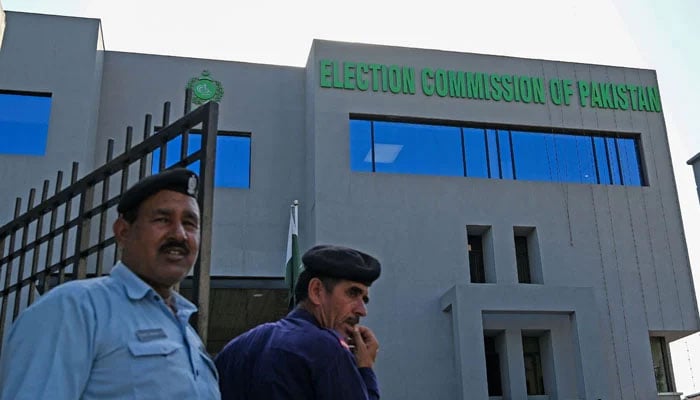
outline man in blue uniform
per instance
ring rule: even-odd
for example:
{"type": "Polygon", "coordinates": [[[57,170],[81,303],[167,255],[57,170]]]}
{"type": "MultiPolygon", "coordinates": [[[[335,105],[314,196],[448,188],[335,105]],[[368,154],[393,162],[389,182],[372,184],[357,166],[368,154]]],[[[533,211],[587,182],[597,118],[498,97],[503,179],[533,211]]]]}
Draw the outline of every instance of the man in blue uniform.
{"type": "Polygon", "coordinates": [[[121,260],[112,270],[110,276],[70,282],[53,289],[21,314],[13,326],[0,361],[0,400],[40,399],[83,400],[136,399],[220,399],[215,368],[196,333],[188,324],[189,316],[196,311],[195,306],[170,289],[183,279],[196,261],[200,240],[200,212],[196,201],[198,177],[186,169],[175,169],[143,179],[123,194],[117,207],[119,215],[113,227],[115,237],[122,251],[121,260]]]}
{"type": "Polygon", "coordinates": [[[379,399],[379,391],[376,377],[372,369],[378,349],[378,342],[371,330],[357,323],[367,314],[368,288],[380,275],[380,263],[373,257],[357,250],[339,246],[319,245],[306,252],[302,258],[304,268],[295,287],[297,307],[282,320],[256,327],[231,341],[214,359],[220,375],[220,384],[223,400],[348,400],[379,399]]]}

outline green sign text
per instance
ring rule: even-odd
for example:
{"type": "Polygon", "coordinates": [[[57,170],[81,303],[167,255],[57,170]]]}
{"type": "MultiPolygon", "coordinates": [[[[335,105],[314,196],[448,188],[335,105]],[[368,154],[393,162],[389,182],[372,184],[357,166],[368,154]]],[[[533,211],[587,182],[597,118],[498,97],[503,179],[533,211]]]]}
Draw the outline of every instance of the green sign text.
{"type": "Polygon", "coordinates": [[[341,62],[330,60],[320,60],[320,84],[321,88],[382,92],[406,95],[415,95],[417,91],[426,96],[449,97],[454,98],[538,104],[571,105],[574,100],[582,107],[618,110],[661,112],[660,93],[656,87],[614,83],[553,78],[546,81],[543,77],[520,75],[498,74],[479,72],[424,68],[417,71],[414,67],[371,63],[349,62],[341,62]]]}

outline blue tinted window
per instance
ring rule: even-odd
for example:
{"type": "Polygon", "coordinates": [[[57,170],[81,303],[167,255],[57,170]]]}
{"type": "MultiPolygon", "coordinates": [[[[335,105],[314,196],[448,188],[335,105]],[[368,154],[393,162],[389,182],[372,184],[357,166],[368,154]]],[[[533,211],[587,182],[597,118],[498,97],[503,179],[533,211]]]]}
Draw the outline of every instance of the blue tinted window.
{"type": "Polygon", "coordinates": [[[372,122],[361,120],[350,120],[350,155],[351,169],[354,171],[364,171],[369,172],[373,171],[372,166],[372,149],[371,126],[372,122]]]}
{"type": "Polygon", "coordinates": [[[638,153],[636,143],[634,139],[626,138],[618,138],[617,141],[619,153],[619,157],[622,171],[623,185],[633,185],[640,186],[642,181],[641,177],[640,164],[638,158],[638,153]]]}
{"type": "Polygon", "coordinates": [[[375,172],[407,173],[455,176],[463,176],[463,168],[460,129],[451,127],[397,123],[374,122],[374,148],[375,172]]]}
{"type": "Polygon", "coordinates": [[[563,182],[596,183],[595,163],[593,157],[593,149],[590,141],[590,137],[560,134],[523,132],[512,132],[517,179],[538,180],[547,180],[563,182]]]}
{"type": "Polygon", "coordinates": [[[577,159],[579,164],[580,178],[580,183],[597,183],[595,162],[593,153],[593,149],[590,137],[586,136],[575,136],[577,153],[577,159]]]}
{"type": "Polygon", "coordinates": [[[595,183],[595,169],[593,159],[593,154],[589,139],[583,136],[560,134],[550,134],[554,139],[556,154],[557,175],[554,180],[562,182],[591,183],[595,183]]]}
{"type": "Polygon", "coordinates": [[[488,178],[488,172],[486,146],[486,141],[484,129],[478,128],[464,128],[463,130],[467,171],[467,176],[472,177],[481,177],[488,178]]]}
{"type": "Polygon", "coordinates": [[[250,137],[244,136],[217,135],[217,154],[215,166],[215,186],[226,187],[250,188],[250,137]]]}
{"type": "Polygon", "coordinates": [[[501,173],[499,159],[497,138],[495,130],[490,130],[490,129],[486,131],[487,143],[487,158],[489,174],[489,178],[501,179],[501,173]]]}
{"type": "Polygon", "coordinates": [[[32,155],[45,155],[51,103],[51,96],[0,93],[0,153],[7,154],[32,155]]]}
{"type": "Polygon", "coordinates": [[[605,143],[605,139],[601,137],[595,137],[593,139],[595,151],[597,171],[598,177],[598,183],[603,184],[610,184],[612,179],[610,170],[609,165],[609,159],[605,143]]]}
{"type": "Polygon", "coordinates": [[[497,140],[499,148],[499,154],[501,173],[502,178],[507,179],[513,179],[513,163],[511,149],[510,135],[510,131],[500,130],[497,133],[497,140]]]}
{"type": "Polygon", "coordinates": [[[538,180],[551,181],[556,175],[556,155],[554,152],[554,141],[550,135],[527,132],[512,131],[513,153],[517,179],[526,180],[538,180]]]}
{"type": "Polygon", "coordinates": [[[569,135],[547,135],[554,140],[554,155],[556,162],[556,174],[554,177],[554,181],[570,182],[574,182],[578,181],[578,175],[576,155],[576,143],[573,137],[569,135]]]}
{"type": "Polygon", "coordinates": [[[488,129],[472,127],[455,128],[448,126],[424,125],[401,123],[350,120],[351,166],[352,170],[443,175],[465,175],[469,177],[486,177],[494,179],[513,179],[596,184],[641,185],[643,181],[638,140],[631,138],[618,138],[558,132],[511,131],[507,129],[488,129]]]}
{"type": "Polygon", "coordinates": [[[605,138],[607,153],[608,153],[609,165],[611,173],[612,179],[612,183],[617,185],[621,184],[621,178],[620,173],[618,153],[615,138],[605,138]]]}
{"type": "MultiPolygon", "coordinates": [[[[219,134],[217,138],[217,151],[215,163],[215,187],[250,188],[250,137],[219,134]]],[[[182,141],[180,136],[167,143],[166,154],[166,168],[174,164],[179,160],[182,141]]],[[[201,149],[201,134],[191,133],[188,139],[188,148],[187,155],[201,149]]],[[[160,157],[160,150],[156,150],[153,154],[152,167],[152,173],[158,172],[160,157]]],[[[195,162],[187,168],[199,174],[199,162],[195,162]]]]}

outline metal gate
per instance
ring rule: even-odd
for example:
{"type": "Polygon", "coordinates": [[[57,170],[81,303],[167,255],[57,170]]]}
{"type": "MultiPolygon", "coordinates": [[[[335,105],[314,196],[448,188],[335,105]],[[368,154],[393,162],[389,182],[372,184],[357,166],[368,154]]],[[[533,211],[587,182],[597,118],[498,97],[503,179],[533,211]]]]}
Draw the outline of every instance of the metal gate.
{"type": "Polygon", "coordinates": [[[108,141],[106,163],[78,180],[78,162],[73,163],[68,185],[64,187],[64,173],[59,170],[51,195],[50,180],[44,180],[39,201],[36,205],[36,190],[31,188],[24,213],[21,198],[16,199],[13,220],[0,228],[0,350],[9,326],[22,310],[51,288],[66,281],[104,275],[119,257],[115,239],[111,232],[111,224],[117,218],[116,208],[122,193],[132,184],[151,173],[174,167],[187,167],[197,170],[200,177],[199,204],[201,215],[201,249],[193,271],[193,301],[200,309],[193,324],[206,344],[208,320],[214,175],[218,118],[218,104],[210,102],[190,112],[191,93],[188,89],[185,98],[185,116],[170,124],[170,102],[165,102],[163,109],[162,129],[152,135],[152,115],[146,114],[142,141],[133,146],[133,127],[127,127],[124,152],[114,158],[114,139],[108,141]],[[197,135],[201,135],[201,146],[193,146],[190,140],[192,128],[197,128],[197,135]]]}

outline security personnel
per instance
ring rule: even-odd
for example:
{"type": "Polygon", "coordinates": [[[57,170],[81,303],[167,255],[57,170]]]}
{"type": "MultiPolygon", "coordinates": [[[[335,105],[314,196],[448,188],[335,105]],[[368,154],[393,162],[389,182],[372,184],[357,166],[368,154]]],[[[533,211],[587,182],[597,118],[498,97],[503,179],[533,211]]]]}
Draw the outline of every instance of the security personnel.
{"type": "Polygon", "coordinates": [[[39,399],[83,400],[100,399],[220,399],[215,368],[196,333],[187,322],[197,308],[171,288],[183,279],[196,261],[200,240],[200,212],[196,201],[198,177],[186,169],[174,169],[142,180],[123,194],[117,208],[119,215],[113,226],[114,235],[122,251],[121,261],[114,266],[109,276],[66,283],[52,290],[23,312],[12,327],[0,361],[0,400],[39,399]]]}
{"type": "Polygon", "coordinates": [[[360,251],[345,247],[329,245],[319,245],[308,250],[302,257],[304,268],[295,287],[297,302],[296,308],[280,321],[259,326],[234,339],[217,355],[215,362],[220,374],[220,384],[223,400],[348,400],[379,399],[378,382],[372,369],[378,349],[378,342],[371,330],[357,323],[367,314],[368,288],[380,275],[380,264],[375,258],[360,251]]]}

